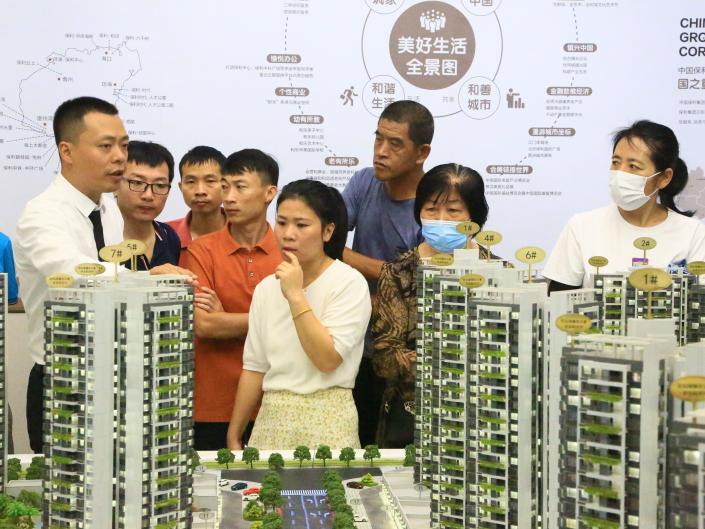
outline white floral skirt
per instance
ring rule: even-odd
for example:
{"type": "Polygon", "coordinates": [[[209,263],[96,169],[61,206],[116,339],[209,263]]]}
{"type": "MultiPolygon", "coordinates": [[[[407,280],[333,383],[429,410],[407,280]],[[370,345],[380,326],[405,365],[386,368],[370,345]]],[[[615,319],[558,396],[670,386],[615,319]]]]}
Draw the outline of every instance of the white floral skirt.
{"type": "Polygon", "coordinates": [[[347,447],[359,448],[358,417],[351,389],[335,387],[308,394],[299,394],[287,391],[266,391],[263,396],[262,403],[255,422],[249,445],[264,450],[280,449],[285,450],[294,450],[299,444],[313,448],[323,444],[335,449],[347,447]]]}

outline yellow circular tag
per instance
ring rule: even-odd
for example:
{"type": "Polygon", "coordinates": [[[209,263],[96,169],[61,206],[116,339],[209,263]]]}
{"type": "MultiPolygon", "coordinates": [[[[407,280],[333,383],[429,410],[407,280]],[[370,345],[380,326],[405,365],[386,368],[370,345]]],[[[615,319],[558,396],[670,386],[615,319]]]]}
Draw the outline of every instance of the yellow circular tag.
{"type": "Polygon", "coordinates": [[[96,263],[84,263],[77,265],[74,269],[77,274],[83,276],[94,276],[99,275],[105,272],[105,268],[102,264],[96,263]]]}
{"type": "Polygon", "coordinates": [[[609,261],[606,257],[600,256],[594,256],[588,259],[589,266],[590,265],[598,268],[603,267],[608,265],[609,261]]]}
{"type": "Polygon", "coordinates": [[[645,251],[650,250],[656,247],[657,243],[655,239],[648,237],[640,237],[635,239],[633,243],[634,247],[640,250],[645,251]]]}
{"type": "Polygon", "coordinates": [[[664,269],[648,268],[641,268],[632,272],[629,276],[629,283],[636,289],[646,291],[653,291],[666,289],[673,282],[670,276],[664,269]]]}
{"type": "Polygon", "coordinates": [[[468,221],[460,223],[456,226],[456,230],[461,233],[465,234],[469,236],[472,236],[479,232],[481,228],[477,223],[471,221],[468,221]]]}
{"type": "Polygon", "coordinates": [[[570,334],[575,334],[589,330],[592,326],[592,320],[586,315],[575,313],[569,313],[559,316],[556,320],[556,326],[563,331],[570,334]]]}
{"type": "Polygon", "coordinates": [[[685,376],[674,381],[671,385],[671,392],[674,397],[683,400],[691,402],[696,402],[705,400],[705,377],[701,376],[685,376]]]}
{"type": "Polygon", "coordinates": [[[499,232],[493,231],[481,231],[476,235],[475,240],[479,243],[485,246],[492,246],[498,244],[502,241],[503,237],[499,232]]]}
{"type": "Polygon", "coordinates": [[[688,272],[694,275],[701,275],[705,274],[705,261],[694,261],[687,264],[686,268],[688,272]]]}
{"type": "Polygon", "coordinates": [[[454,260],[453,256],[449,254],[443,253],[432,255],[431,259],[431,263],[438,266],[447,266],[453,264],[454,260]]]}
{"type": "Polygon", "coordinates": [[[465,274],[459,278],[459,283],[464,287],[470,289],[479,288],[485,284],[485,277],[479,274],[474,274],[465,274]]]}
{"type": "Polygon", "coordinates": [[[541,262],[545,259],[546,253],[543,249],[533,246],[527,246],[523,247],[516,251],[515,256],[519,261],[528,264],[533,264],[541,262]]]}
{"type": "Polygon", "coordinates": [[[99,254],[102,259],[107,262],[118,263],[128,260],[133,256],[132,251],[121,245],[109,245],[111,246],[106,246],[100,250],[99,254]]]}
{"type": "Polygon", "coordinates": [[[67,288],[72,286],[74,279],[70,274],[64,273],[56,273],[51,275],[46,278],[46,284],[51,288],[67,288]]]}
{"type": "Polygon", "coordinates": [[[134,239],[123,240],[119,245],[126,248],[131,251],[132,255],[141,255],[146,253],[146,244],[142,241],[134,239]]]}

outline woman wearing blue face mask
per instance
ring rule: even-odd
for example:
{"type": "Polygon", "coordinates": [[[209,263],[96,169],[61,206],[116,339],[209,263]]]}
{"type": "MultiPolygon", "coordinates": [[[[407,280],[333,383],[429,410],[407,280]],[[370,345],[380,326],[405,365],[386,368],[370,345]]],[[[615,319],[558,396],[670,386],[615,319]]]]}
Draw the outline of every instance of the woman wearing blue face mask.
{"type": "Polygon", "coordinates": [[[587,260],[596,255],[607,257],[609,264],[600,270],[605,273],[628,271],[631,267],[645,264],[660,268],[705,259],[705,227],[700,221],[690,218],[693,213],[679,210],[674,201],[687,184],[688,172],[686,165],[679,157],[679,144],[672,130],[666,126],[648,121],[638,121],[628,128],[618,131],[613,138],[613,150],[609,174],[609,188],[614,204],[574,216],[564,229],[542,273],[550,280],[549,291],[586,287],[592,287],[591,267],[587,260]],[[650,237],[657,241],[657,246],[647,252],[648,262],[644,262],[643,253],[633,246],[634,240],[640,237],[650,237]]]}
{"type": "Polygon", "coordinates": [[[413,442],[414,421],[416,316],[417,312],[416,287],[417,268],[421,259],[431,257],[438,253],[452,253],[455,248],[479,248],[481,258],[488,258],[488,251],[456,230],[457,223],[471,220],[482,226],[487,221],[488,205],[484,195],[484,184],[480,175],[472,169],[456,164],[444,164],[427,171],[418,184],[414,207],[415,219],[421,226],[424,241],[417,247],[401,255],[398,260],[384,264],[378,283],[378,291],[372,315],[373,349],[373,364],[376,372],[386,383],[377,436],[378,446],[386,448],[400,448],[413,442]]]}

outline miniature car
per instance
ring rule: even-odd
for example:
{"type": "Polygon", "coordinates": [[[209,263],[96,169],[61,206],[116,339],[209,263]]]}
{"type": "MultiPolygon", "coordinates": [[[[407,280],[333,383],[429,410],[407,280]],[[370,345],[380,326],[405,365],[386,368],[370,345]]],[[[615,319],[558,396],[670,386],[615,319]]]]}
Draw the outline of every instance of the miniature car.
{"type": "Polygon", "coordinates": [[[221,487],[224,487],[228,485],[229,485],[230,481],[226,479],[221,479],[218,481],[218,485],[221,487]]]}
{"type": "Polygon", "coordinates": [[[237,491],[242,490],[247,488],[247,483],[242,482],[238,482],[231,486],[231,490],[233,491],[237,491]]]}
{"type": "Polygon", "coordinates": [[[257,493],[253,493],[245,495],[243,499],[246,501],[254,501],[259,499],[259,494],[257,493]]]}
{"type": "Polygon", "coordinates": [[[364,485],[362,483],[354,481],[351,481],[346,484],[347,487],[353,489],[363,489],[364,487],[364,485]]]}
{"type": "Polygon", "coordinates": [[[364,517],[358,514],[354,514],[354,522],[367,522],[367,519],[364,517]]]}
{"type": "Polygon", "coordinates": [[[260,491],[260,488],[258,487],[251,487],[251,488],[244,490],[242,494],[246,496],[249,495],[255,494],[258,495],[260,491]]]}

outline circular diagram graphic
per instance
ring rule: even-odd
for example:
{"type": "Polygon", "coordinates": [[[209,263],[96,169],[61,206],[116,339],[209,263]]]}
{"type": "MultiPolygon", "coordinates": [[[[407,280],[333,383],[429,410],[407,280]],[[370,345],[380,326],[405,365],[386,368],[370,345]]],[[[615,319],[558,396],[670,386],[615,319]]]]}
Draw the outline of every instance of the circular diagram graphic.
{"type": "Polygon", "coordinates": [[[475,56],[475,34],[466,16],[448,3],[436,1],[424,1],[409,8],[400,15],[392,29],[389,40],[389,50],[393,65],[402,78],[416,87],[431,90],[443,89],[460,80],[469,70],[475,56]]]}
{"type": "Polygon", "coordinates": [[[458,102],[462,111],[470,118],[479,120],[487,118],[491,116],[499,109],[501,98],[501,93],[499,87],[490,79],[483,77],[472,77],[462,84],[458,96],[458,102]]]}

